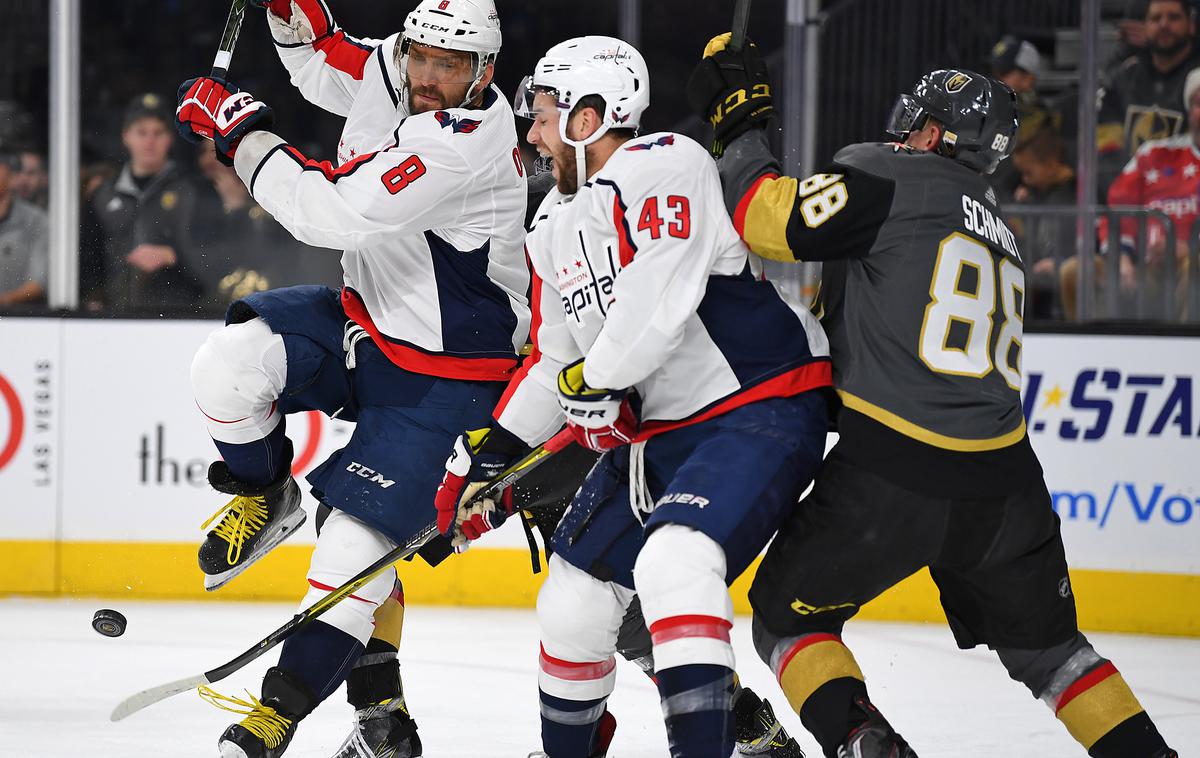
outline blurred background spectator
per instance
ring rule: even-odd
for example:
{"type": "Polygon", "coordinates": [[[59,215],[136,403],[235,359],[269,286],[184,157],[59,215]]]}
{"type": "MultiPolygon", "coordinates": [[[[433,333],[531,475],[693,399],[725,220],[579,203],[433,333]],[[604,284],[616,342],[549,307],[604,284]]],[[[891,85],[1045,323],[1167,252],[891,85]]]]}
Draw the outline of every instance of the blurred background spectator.
{"type": "Polygon", "coordinates": [[[19,153],[0,143],[0,308],[44,303],[47,284],[48,258],[47,219],[44,211],[16,195],[14,184],[21,166],[19,153]]]}
{"type": "MultiPolygon", "coordinates": [[[[1018,100],[1020,125],[1016,139],[1018,145],[1029,141],[1034,134],[1049,130],[1057,133],[1062,121],[1061,115],[1039,96],[1036,89],[1038,77],[1042,68],[1041,56],[1031,42],[1007,34],[994,45],[990,52],[989,61],[991,75],[1009,86],[1016,94],[1018,100]]],[[[1020,182],[1020,175],[1012,161],[1005,161],[998,166],[992,177],[992,183],[1002,203],[1011,199],[1020,182]]]]}
{"type": "MultiPolygon", "coordinates": [[[[1033,216],[1019,219],[1012,224],[1025,258],[1027,295],[1026,318],[1044,319],[1061,317],[1061,312],[1056,306],[1060,267],[1064,260],[1075,254],[1073,225],[1063,223],[1061,218],[1033,216]]],[[[1076,186],[1074,169],[1067,164],[1064,141],[1052,125],[1047,123],[1018,143],[1010,160],[1020,182],[1014,193],[1013,209],[1018,211],[1022,205],[1071,205],[1075,200],[1076,186]]]]}
{"type": "Polygon", "coordinates": [[[297,284],[323,284],[336,287],[341,285],[340,251],[313,248],[298,242],[265,211],[258,205],[234,170],[218,162],[211,142],[206,141],[197,147],[197,166],[208,185],[198,204],[194,243],[202,249],[206,264],[206,299],[221,312],[233,301],[258,291],[297,284]]]}
{"type": "Polygon", "coordinates": [[[1173,136],[1185,130],[1186,120],[1182,105],[1184,81],[1189,71],[1200,65],[1200,54],[1197,50],[1195,17],[1191,3],[1181,0],[1148,0],[1144,20],[1145,48],[1129,57],[1117,67],[1101,94],[1099,121],[1097,128],[1097,146],[1101,153],[1100,179],[1101,191],[1110,184],[1122,167],[1144,142],[1173,136]]]}
{"type": "MultiPolygon", "coordinates": [[[[1143,143],[1108,190],[1108,204],[1112,206],[1139,206],[1159,210],[1171,220],[1170,228],[1152,217],[1147,224],[1145,252],[1139,251],[1137,221],[1123,218],[1116,233],[1105,222],[1100,229],[1102,244],[1113,233],[1119,234],[1120,262],[1120,287],[1125,300],[1139,294],[1156,305],[1162,301],[1165,288],[1174,288],[1176,305],[1184,304],[1188,274],[1188,246],[1195,222],[1200,213],[1200,68],[1187,74],[1181,106],[1186,103],[1188,131],[1182,135],[1143,143]],[[1139,263],[1146,269],[1140,278],[1136,272],[1139,263]]],[[[1075,313],[1078,261],[1073,259],[1062,267],[1064,305],[1069,316],[1075,313]]],[[[1104,280],[1106,269],[1105,260],[1096,263],[1098,292],[1111,285],[1104,280]]],[[[1175,319],[1180,315],[1152,308],[1149,317],[1175,319]]]]}
{"type": "Polygon", "coordinates": [[[19,164],[17,173],[14,178],[13,191],[24,200],[45,209],[48,201],[48,173],[44,154],[34,149],[30,146],[20,150],[18,154],[19,164]]]}
{"type": "Polygon", "coordinates": [[[115,178],[102,183],[90,200],[103,234],[103,303],[119,309],[167,309],[199,305],[203,296],[203,262],[192,237],[197,192],[191,180],[168,158],[174,135],[173,109],[160,95],[149,93],[135,97],[126,109],[121,138],[129,158],[115,178]]]}

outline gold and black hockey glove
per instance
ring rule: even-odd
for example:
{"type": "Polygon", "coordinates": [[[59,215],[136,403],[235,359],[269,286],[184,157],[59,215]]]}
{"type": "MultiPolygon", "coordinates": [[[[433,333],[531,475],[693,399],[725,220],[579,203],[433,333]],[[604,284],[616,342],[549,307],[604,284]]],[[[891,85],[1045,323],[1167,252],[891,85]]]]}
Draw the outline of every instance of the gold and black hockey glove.
{"type": "Polygon", "coordinates": [[[775,113],[767,67],[756,46],[748,40],[740,51],[732,51],[727,49],[732,34],[726,33],[713,38],[706,47],[701,61],[690,75],[686,88],[687,99],[694,111],[712,125],[714,130],[714,143],[710,151],[718,157],[733,139],[752,128],[765,126],[775,113]]]}

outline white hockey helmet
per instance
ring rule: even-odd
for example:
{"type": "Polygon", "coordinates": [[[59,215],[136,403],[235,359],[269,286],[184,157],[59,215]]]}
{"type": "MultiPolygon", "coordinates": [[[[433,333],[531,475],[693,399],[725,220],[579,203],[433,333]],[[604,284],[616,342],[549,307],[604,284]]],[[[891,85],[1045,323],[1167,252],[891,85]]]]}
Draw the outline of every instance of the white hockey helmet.
{"type": "Polygon", "coordinates": [[[622,40],[610,37],[591,35],[568,40],[551,47],[536,65],[533,75],[524,78],[514,97],[514,112],[519,116],[535,118],[534,99],[538,91],[554,96],[559,114],[559,139],[575,148],[578,185],[583,186],[586,176],[585,147],[597,141],[613,128],[639,129],[642,114],[649,105],[650,90],[648,70],[643,57],[637,49],[622,40]],[[573,140],[566,135],[569,117],[581,99],[593,95],[601,97],[605,103],[601,126],[589,136],[581,140],[573,140]]]}
{"type": "Polygon", "coordinates": [[[487,65],[494,62],[501,47],[502,37],[498,15],[493,0],[420,0],[417,6],[405,19],[401,43],[398,50],[398,64],[407,86],[407,68],[409,48],[414,43],[445,49],[471,53],[473,62],[473,77],[467,91],[467,100],[483,76],[487,65]]]}
{"type": "Polygon", "coordinates": [[[610,37],[593,35],[568,40],[551,47],[536,65],[534,74],[523,79],[514,100],[514,112],[518,115],[533,118],[533,99],[538,90],[553,94],[563,117],[560,121],[560,135],[565,143],[576,145],[566,134],[567,118],[581,99],[590,95],[600,96],[605,102],[601,128],[580,143],[585,145],[595,141],[611,128],[639,129],[641,115],[649,105],[649,77],[646,63],[638,50],[622,40],[610,37]]]}

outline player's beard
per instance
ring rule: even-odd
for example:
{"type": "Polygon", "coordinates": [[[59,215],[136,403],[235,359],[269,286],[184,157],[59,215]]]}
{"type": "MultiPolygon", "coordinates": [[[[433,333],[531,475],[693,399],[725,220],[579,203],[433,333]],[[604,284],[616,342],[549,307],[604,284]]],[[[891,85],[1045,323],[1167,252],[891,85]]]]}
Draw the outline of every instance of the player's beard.
{"type": "Polygon", "coordinates": [[[556,175],[556,185],[559,192],[565,195],[573,195],[579,190],[576,163],[576,152],[573,146],[561,143],[557,148],[550,150],[556,175]]]}

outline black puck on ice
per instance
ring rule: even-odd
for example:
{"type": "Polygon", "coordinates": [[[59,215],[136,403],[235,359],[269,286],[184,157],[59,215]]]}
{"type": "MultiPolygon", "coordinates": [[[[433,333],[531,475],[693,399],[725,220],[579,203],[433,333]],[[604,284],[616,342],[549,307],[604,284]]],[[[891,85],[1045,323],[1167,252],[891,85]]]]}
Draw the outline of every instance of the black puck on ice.
{"type": "Polygon", "coordinates": [[[92,626],[98,633],[110,637],[119,637],[126,631],[127,621],[125,617],[120,613],[114,610],[108,609],[101,609],[95,612],[92,622],[92,626]]]}

